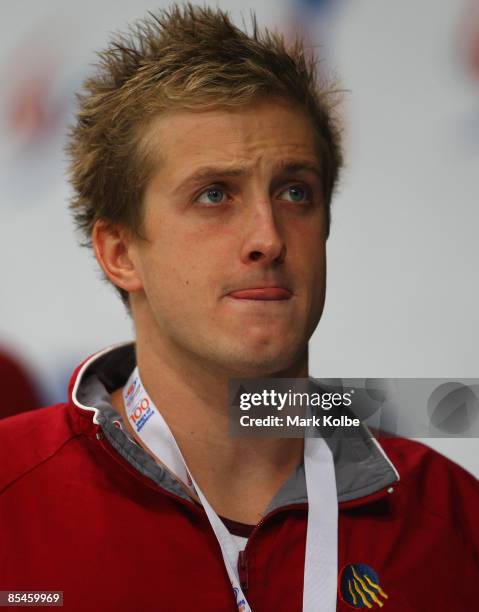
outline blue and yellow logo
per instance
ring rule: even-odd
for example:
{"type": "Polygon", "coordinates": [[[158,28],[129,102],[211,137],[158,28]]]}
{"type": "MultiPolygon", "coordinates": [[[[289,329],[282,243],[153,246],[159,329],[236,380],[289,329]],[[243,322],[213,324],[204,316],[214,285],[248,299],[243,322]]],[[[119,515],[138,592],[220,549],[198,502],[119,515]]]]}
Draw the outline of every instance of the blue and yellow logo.
{"type": "Polygon", "coordinates": [[[369,566],[365,564],[358,563],[356,564],[349,564],[343,567],[339,578],[341,598],[353,608],[372,608],[376,605],[381,608],[384,604],[384,600],[388,599],[387,594],[382,590],[377,573],[369,566]]]}

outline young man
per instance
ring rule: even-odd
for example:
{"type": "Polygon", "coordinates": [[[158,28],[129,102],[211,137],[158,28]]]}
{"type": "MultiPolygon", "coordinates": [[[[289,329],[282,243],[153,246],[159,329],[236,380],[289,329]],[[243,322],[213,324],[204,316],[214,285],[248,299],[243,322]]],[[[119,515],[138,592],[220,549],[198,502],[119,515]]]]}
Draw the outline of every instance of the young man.
{"type": "Polygon", "coordinates": [[[118,37],[103,54],[98,74],[87,81],[70,142],[75,215],[108,279],[118,288],[135,324],[136,343],[105,350],[87,359],[72,376],[70,402],[1,422],[0,514],[3,526],[0,548],[0,589],[10,591],[62,591],[66,610],[252,611],[256,612],[377,608],[392,610],[472,610],[477,597],[479,492],[476,480],[462,469],[421,444],[389,437],[380,444],[363,429],[360,438],[344,440],[331,450],[322,439],[230,437],[228,419],[228,381],[232,378],[308,378],[308,342],[319,321],[324,306],[329,208],[341,163],[339,135],[332,112],[335,93],[317,83],[313,65],[307,62],[300,44],[287,51],[281,38],[267,33],[244,34],[220,11],[185,6],[148,19],[129,37],[118,37]]]}

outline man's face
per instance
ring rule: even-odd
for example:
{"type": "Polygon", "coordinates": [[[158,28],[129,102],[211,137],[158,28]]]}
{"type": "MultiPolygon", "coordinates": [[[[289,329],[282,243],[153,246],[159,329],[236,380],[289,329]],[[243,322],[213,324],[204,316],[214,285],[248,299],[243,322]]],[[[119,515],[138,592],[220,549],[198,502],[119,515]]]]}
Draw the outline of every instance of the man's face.
{"type": "Polygon", "coordinates": [[[132,296],[133,314],[139,337],[155,338],[163,350],[238,374],[257,376],[273,374],[291,366],[305,354],[307,343],[321,316],[325,293],[325,264],[326,218],[313,127],[306,113],[288,104],[271,100],[238,109],[172,113],[158,117],[147,139],[150,152],[161,151],[158,167],[146,188],[144,204],[144,241],[136,239],[131,250],[143,290],[132,296]]]}

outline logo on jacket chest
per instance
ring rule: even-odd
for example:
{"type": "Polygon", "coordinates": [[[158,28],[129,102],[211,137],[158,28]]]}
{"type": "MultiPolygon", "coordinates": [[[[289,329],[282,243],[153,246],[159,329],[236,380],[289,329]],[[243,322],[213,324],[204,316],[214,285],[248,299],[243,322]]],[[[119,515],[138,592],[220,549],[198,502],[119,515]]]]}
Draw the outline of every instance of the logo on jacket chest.
{"type": "Polygon", "coordinates": [[[342,569],[339,576],[339,588],[341,597],[343,601],[353,608],[358,609],[365,608],[369,609],[377,607],[383,607],[384,601],[388,599],[388,595],[383,590],[380,585],[380,581],[377,573],[370,566],[360,563],[346,564],[342,569]]]}

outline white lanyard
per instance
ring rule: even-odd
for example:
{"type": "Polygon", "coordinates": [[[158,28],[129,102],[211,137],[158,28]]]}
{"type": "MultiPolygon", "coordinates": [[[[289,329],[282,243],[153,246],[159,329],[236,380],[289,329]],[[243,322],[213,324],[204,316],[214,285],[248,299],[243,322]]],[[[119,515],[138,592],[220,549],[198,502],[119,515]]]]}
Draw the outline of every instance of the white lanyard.
{"type": "MultiPolygon", "coordinates": [[[[331,451],[323,438],[306,437],[305,441],[304,458],[305,475],[308,498],[308,518],[304,575],[303,612],[335,612],[337,592],[337,542],[338,508],[334,465],[331,451]]],[[[189,470],[170,429],[144,388],[136,366],[123,390],[123,396],[126,413],[133,430],[141,443],[150,453],[182,482],[193,497],[199,498],[220,546],[226,570],[231,582],[239,612],[252,612],[241,587],[237,567],[238,548],[224,524],[210,505],[189,470]]]]}

